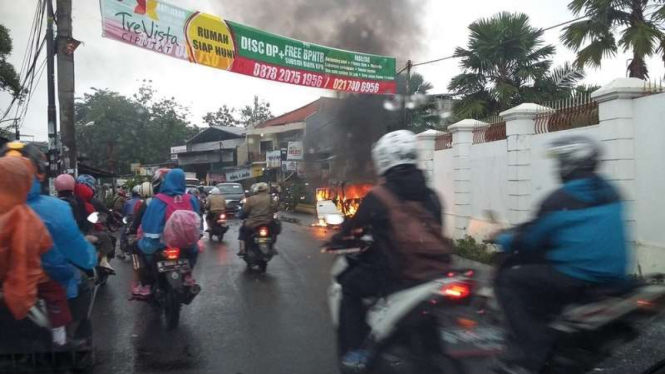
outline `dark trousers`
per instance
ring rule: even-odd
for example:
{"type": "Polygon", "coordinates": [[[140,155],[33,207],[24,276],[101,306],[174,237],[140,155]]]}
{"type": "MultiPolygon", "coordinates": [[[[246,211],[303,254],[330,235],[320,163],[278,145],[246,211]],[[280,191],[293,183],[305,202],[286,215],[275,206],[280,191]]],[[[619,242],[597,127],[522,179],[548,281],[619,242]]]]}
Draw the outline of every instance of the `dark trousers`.
{"type": "Polygon", "coordinates": [[[342,287],[343,294],[340,309],[338,332],[338,352],[341,356],[348,351],[360,349],[369,332],[369,327],[366,322],[366,308],[362,299],[382,296],[387,288],[388,283],[383,273],[362,267],[353,267],[344,272],[338,277],[338,281],[342,287]]]}
{"type": "Polygon", "coordinates": [[[499,302],[505,314],[508,333],[508,340],[507,349],[504,357],[507,362],[518,365],[535,372],[539,371],[545,363],[557,337],[556,332],[548,326],[555,317],[559,315],[565,306],[580,300],[590,283],[570,277],[556,270],[551,265],[530,265],[513,266],[502,270],[496,279],[495,292],[499,302]]]}

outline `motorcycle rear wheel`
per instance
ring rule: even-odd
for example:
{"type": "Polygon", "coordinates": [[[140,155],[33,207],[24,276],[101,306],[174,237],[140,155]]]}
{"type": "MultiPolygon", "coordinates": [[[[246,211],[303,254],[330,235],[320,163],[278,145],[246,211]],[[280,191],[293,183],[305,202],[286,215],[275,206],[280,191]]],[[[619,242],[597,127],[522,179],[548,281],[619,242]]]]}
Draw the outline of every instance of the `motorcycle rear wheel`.
{"type": "Polygon", "coordinates": [[[181,304],[176,295],[172,290],[168,290],[166,294],[164,300],[164,314],[166,325],[167,330],[172,330],[178,327],[179,323],[181,304]]]}

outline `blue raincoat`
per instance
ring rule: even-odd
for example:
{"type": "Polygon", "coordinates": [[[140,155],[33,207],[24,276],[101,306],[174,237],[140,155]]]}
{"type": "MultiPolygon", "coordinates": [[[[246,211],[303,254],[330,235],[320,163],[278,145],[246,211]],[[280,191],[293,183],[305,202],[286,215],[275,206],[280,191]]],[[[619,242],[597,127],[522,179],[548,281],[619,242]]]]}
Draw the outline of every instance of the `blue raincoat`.
{"type": "Polygon", "coordinates": [[[97,265],[97,259],[95,247],[87,241],[80,232],[69,204],[57,198],[40,194],[41,188],[39,181],[35,178],[33,185],[29,193],[27,203],[39,216],[47,228],[54,244],[51,249],[42,255],[42,267],[49,277],[65,287],[68,299],[78,296],[78,285],[80,281],[80,274],[74,265],[84,269],[92,270],[97,265]]]}
{"type": "MultiPolygon", "coordinates": [[[[154,198],[146,209],[141,223],[144,236],[139,242],[139,248],[147,255],[151,255],[165,247],[161,240],[162,234],[166,221],[166,211],[167,205],[161,200],[154,198]]],[[[191,195],[185,195],[186,188],[184,171],[181,169],[173,169],[167,173],[159,192],[170,196],[183,195],[190,196],[192,207],[194,212],[200,212],[199,204],[196,198],[192,198],[191,195]]],[[[192,253],[197,252],[197,248],[193,248],[192,253]]]]}

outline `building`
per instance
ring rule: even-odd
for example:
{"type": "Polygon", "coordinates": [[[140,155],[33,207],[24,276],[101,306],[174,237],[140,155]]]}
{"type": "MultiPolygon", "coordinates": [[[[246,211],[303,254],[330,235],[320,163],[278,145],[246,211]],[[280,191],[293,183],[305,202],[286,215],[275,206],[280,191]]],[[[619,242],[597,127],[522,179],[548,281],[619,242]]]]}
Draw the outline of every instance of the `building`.
{"type": "Polygon", "coordinates": [[[185,145],[171,147],[171,158],[186,172],[195,173],[197,179],[208,184],[226,181],[226,172],[235,169],[238,163],[238,156],[237,151],[240,144],[244,143],[245,129],[241,127],[219,126],[209,126],[187,141],[185,145]]]}
{"type": "Polygon", "coordinates": [[[326,113],[332,113],[335,109],[340,100],[335,98],[321,97],[315,101],[289,112],[259,124],[246,132],[246,142],[238,148],[238,161],[255,176],[262,174],[264,181],[283,181],[293,175],[303,176],[309,168],[306,168],[306,151],[304,147],[305,136],[309,126],[315,123],[320,123],[326,117],[326,113]]]}

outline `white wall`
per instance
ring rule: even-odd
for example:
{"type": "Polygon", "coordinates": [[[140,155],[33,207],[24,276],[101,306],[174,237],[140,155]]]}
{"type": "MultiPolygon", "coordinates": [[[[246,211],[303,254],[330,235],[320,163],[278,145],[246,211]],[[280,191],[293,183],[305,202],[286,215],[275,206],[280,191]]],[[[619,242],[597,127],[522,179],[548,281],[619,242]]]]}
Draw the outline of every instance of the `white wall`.
{"type": "Polygon", "coordinates": [[[503,223],[507,222],[508,216],[508,180],[506,176],[508,172],[508,165],[507,140],[472,145],[470,154],[471,168],[471,215],[467,233],[472,236],[481,237],[486,235],[494,227],[489,222],[487,211],[492,211],[496,214],[495,218],[503,223]]]}
{"type": "Polygon", "coordinates": [[[633,107],[635,130],[635,140],[636,194],[637,198],[635,203],[634,212],[629,212],[638,216],[636,228],[633,233],[640,266],[644,272],[659,270],[653,264],[665,264],[665,117],[665,94],[660,94],[640,98],[633,100],[633,107]]]}
{"type": "Polygon", "coordinates": [[[453,158],[453,149],[445,149],[447,150],[435,151],[433,157],[434,167],[433,187],[443,201],[444,207],[444,225],[446,236],[452,236],[454,228],[454,181],[453,158]]]}
{"type": "Polygon", "coordinates": [[[531,156],[532,197],[532,206],[535,211],[543,200],[554,190],[559,187],[560,182],[555,167],[554,161],[546,155],[546,150],[550,143],[556,139],[564,135],[571,135],[575,134],[587,136],[593,139],[599,139],[599,125],[592,126],[551,133],[537,134],[531,137],[531,156]]]}

